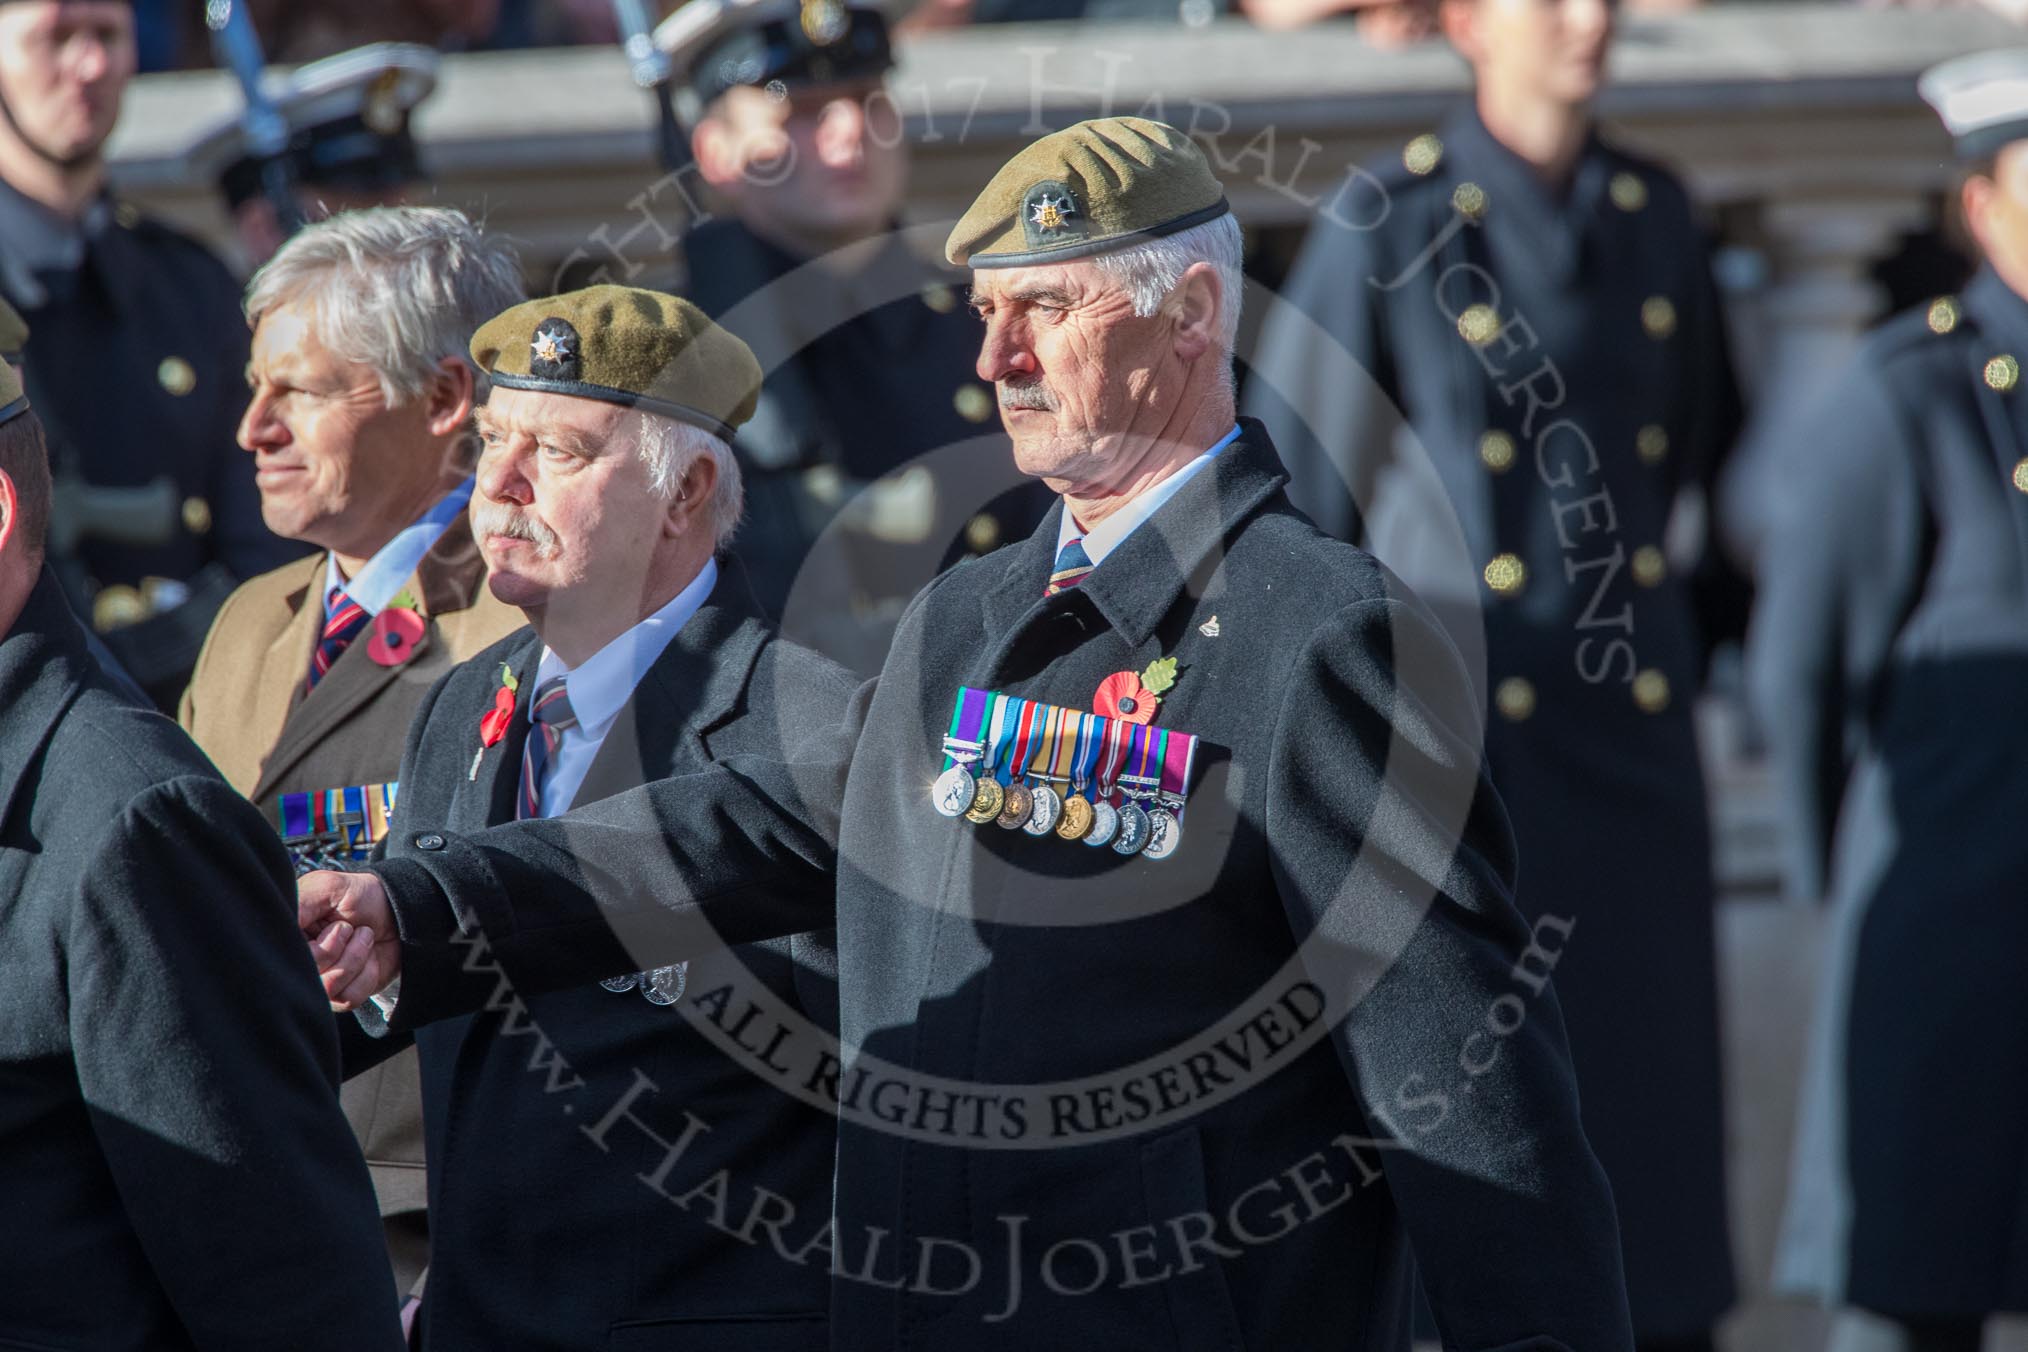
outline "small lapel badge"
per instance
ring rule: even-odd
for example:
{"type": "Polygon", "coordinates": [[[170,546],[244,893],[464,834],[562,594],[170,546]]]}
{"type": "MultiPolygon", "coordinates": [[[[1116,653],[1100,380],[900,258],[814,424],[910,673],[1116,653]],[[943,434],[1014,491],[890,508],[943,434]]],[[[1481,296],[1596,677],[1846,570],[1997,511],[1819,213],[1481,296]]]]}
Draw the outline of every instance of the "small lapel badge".
{"type": "Polygon", "coordinates": [[[1203,624],[1198,627],[1201,634],[1207,638],[1217,638],[1221,632],[1218,618],[1215,614],[1203,624]]]}

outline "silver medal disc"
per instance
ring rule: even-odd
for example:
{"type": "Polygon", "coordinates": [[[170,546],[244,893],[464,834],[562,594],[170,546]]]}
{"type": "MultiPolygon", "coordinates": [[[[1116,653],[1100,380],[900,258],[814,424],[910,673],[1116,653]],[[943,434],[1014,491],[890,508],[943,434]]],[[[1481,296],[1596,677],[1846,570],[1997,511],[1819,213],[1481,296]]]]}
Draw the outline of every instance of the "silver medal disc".
{"type": "Polygon", "coordinates": [[[939,776],[932,788],[932,804],[940,815],[953,818],[960,816],[972,805],[976,794],[976,781],[970,771],[962,765],[954,765],[939,776]]]}
{"type": "Polygon", "coordinates": [[[1034,801],[1030,820],[1021,827],[1028,834],[1039,837],[1052,833],[1061,818],[1063,800],[1057,791],[1046,785],[1039,785],[1032,790],[1034,801]]]}
{"type": "Polygon", "coordinates": [[[1119,832],[1111,847],[1117,853],[1130,856],[1139,852],[1147,845],[1150,832],[1148,813],[1135,803],[1127,803],[1119,809],[1119,832]]]}
{"type": "Polygon", "coordinates": [[[620,976],[601,980],[599,984],[608,990],[617,993],[623,993],[633,989],[639,982],[640,974],[627,974],[620,976]]]}
{"type": "Polygon", "coordinates": [[[675,1003],[683,994],[687,977],[687,964],[680,963],[672,966],[659,967],[643,974],[642,993],[647,1000],[655,1005],[666,1006],[675,1003]]]}
{"type": "Polygon", "coordinates": [[[1142,852],[1145,857],[1157,860],[1165,859],[1174,854],[1180,845],[1181,834],[1180,824],[1171,811],[1165,808],[1157,808],[1148,813],[1150,831],[1148,840],[1142,852]]]}
{"type": "Polygon", "coordinates": [[[1112,805],[1102,800],[1095,800],[1093,804],[1093,826],[1083,840],[1084,845],[1094,847],[1103,847],[1113,839],[1119,827],[1119,814],[1112,805]]]}

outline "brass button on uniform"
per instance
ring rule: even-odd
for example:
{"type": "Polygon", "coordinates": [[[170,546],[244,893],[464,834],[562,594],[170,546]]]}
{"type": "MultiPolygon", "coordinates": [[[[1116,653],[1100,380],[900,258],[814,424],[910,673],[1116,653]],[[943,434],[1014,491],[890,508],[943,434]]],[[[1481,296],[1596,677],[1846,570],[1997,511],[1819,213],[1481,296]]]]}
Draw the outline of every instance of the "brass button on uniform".
{"type": "Polygon", "coordinates": [[[1660,584],[1667,576],[1667,562],[1662,550],[1654,545],[1642,545],[1634,551],[1631,562],[1631,571],[1634,579],[1640,586],[1652,588],[1660,584]]]}
{"type": "Polygon", "coordinates": [[[2009,392],[2020,380],[2020,365],[2012,355],[2002,354],[1993,358],[1986,363],[1984,370],[1985,381],[1993,389],[2000,392],[2009,392]]]}
{"type": "Polygon", "coordinates": [[[1677,316],[1675,306],[1666,296],[1651,296],[1642,305],[1641,322],[1648,336],[1658,341],[1666,339],[1674,334],[1677,326],[1677,316]]]}
{"type": "Polygon", "coordinates": [[[212,512],[207,500],[200,496],[191,496],[184,500],[181,507],[181,518],[186,530],[193,535],[202,535],[208,533],[212,524],[212,512]]]}
{"type": "Polygon", "coordinates": [[[1496,688],[1494,697],[1495,707],[1502,716],[1513,722],[1521,722],[1530,717],[1536,708],[1536,692],[1531,682],[1521,677],[1510,677],[1501,681],[1496,688]]]}
{"type": "Polygon", "coordinates": [[[1489,430],[1480,438],[1478,450],[1481,461],[1488,470],[1495,473],[1504,473],[1511,468],[1516,457],[1516,445],[1512,436],[1500,430],[1489,430]]]}
{"type": "Polygon", "coordinates": [[[1614,175],[1609,184],[1609,195],[1614,204],[1623,211],[1631,213],[1641,210],[1647,203],[1649,194],[1645,181],[1635,173],[1623,171],[1614,175]]]}
{"type": "Polygon", "coordinates": [[[959,387],[953,398],[954,407],[960,416],[973,423],[983,423],[993,415],[994,401],[989,391],[983,386],[976,383],[968,383],[959,387]]]}
{"type": "Polygon", "coordinates": [[[124,229],[132,230],[140,224],[142,219],[139,209],[129,202],[120,202],[116,207],[114,212],[116,223],[124,229]]]}
{"type": "Polygon", "coordinates": [[[161,387],[173,396],[181,397],[189,394],[195,388],[196,374],[190,362],[179,356],[172,356],[163,359],[158,366],[157,375],[161,387]]]}
{"type": "Polygon", "coordinates": [[[1667,709],[1670,701],[1670,687],[1667,677],[1657,669],[1649,668],[1638,673],[1632,683],[1632,695],[1637,706],[1646,713],[1657,714],[1667,709]]]}
{"type": "Polygon", "coordinates": [[[1636,444],[1638,455],[1643,462],[1650,465],[1656,465],[1666,458],[1669,448],[1669,436],[1665,428],[1655,424],[1642,426],[1637,433],[1636,444]]]}
{"type": "Polygon", "coordinates": [[[1486,216],[1489,200],[1483,188],[1470,181],[1459,184],[1453,193],[1452,204],[1459,214],[1474,222],[1482,220],[1486,216]]]}
{"type": "Polygon", "coordinates": [[[1528,579],[1526,565],[1516,553],[1504,552],[1494,557],[1483,569],[1483,578],[1491,590],[1502,596],[1511,596],[1520,592],[1528,579]]]}
{"type": "Polygon", "coordinates": [[[1931,302],[1927,312],[1927,323],[1932,332],[1938,335],[1950,334],[1958,325],[1961,315],[1957,300],[1953,297],[1941,297],[1931,302]]]}
{"type": "Polygon", "coordinates": [[[100,589],[93,598],[92,619],[94,628],[100,633],[108,633],[148,618],[149,609],[139,590],[124,584],[113,584],[100,589]]]}
{"type": "Polygon", "coordinates": [[[1420,176],[1426,176],[1434,171],[1440,163],[1443,155],[1443,147],[1440,137],[1427,133],[1413,138],[1403,150],[1403,163],[1410,172],[1420,176]]]}
{"type": "Polygon", "coordinates": [[[1497,338],[1501,329],[1501,322],[1496,311],[1490,305],[1479,303],[1468,307],[1458,316],[1457,329],[1461,337],[1474,346],[1485,346],[1497,338]]]}
{"type": "Polygon", "coordinates": [[[956,297],[951,287],[939,283],[925,287],[922,293],[923,302],[933,312],[943,314],[952,312],[956,306],[956,297]]]}
{"type": "Polygon", "coordinates": [[[995,516],[990,513],[979,513],[970,519],[965,529],[965,536],[968,548],[977,553],[984,554],[997,547],[1001,538],[1001,525],[995,516]]]}
{"type": "Polygon", "coordinates": [[[2016,463],[2011,475],[2011,481],[2014,489],[2028,495],[2028,459],[2024,459],[2016,463]]]}

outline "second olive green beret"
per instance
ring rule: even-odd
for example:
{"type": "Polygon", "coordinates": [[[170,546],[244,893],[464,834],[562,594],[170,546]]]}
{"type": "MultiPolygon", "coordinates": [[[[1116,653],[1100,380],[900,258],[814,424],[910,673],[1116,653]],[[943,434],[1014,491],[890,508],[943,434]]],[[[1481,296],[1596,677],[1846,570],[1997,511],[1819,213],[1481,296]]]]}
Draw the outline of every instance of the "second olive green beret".
{"type": "Polygon", "coordinates": [[[471,340],[471,357],[496,385],[584,397],[653,412],[695,425],[728,440],[755,411],[762,380],[759,364],[745,343],[715,323],[692,303],[671,295],[641,289],[604,285],[518,304],[482,325],[471,340]]]}
{"type": "Polygon", "coordinates": [[[953,229],[945,253],[952,265],[979,268],[1039,265],[1116,250],[1216,219],[1230,211],[1224,191],[1203,154],[1185,133],[1167,124],[1139,118],[1115,117],[1082,122],[1033,142],[1003,166],[953,229]]]}

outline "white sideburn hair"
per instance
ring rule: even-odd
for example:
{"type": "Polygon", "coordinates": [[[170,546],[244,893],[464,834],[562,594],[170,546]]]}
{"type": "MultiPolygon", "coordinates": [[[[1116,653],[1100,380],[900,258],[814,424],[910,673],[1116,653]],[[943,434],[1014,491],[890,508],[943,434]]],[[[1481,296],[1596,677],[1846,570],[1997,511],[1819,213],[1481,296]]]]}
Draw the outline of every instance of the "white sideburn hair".
{"type": "Polygon", "coordinates": [[[469,341],[479,325],[525,299],[519,263],[510,245],[486,237],[464,213],[446,208],[378,207],[339,213],[302,229],[253,275],[245,292],[244,311],[250,324],[279,305],[311,302],[319,338],[337,357],[374,370],[389,408],[424,394],[447,356],[469,361],[469,341]]]}
{"type": "Polygon", "coordinates": [[[1220,345],[1228,357],[1236,344],[1244,285],[1242,266],[1242,234],[1235,216],[1229,212],[1213,220],[1115,252],[1096,254],[1090,260],[1101,270],[1119,279],[1132,300],[1133,314],[1144,318],[1155,314],[1177,286],[1186,270],[1196,262],[1210,263],[1220,280],[1220,345]]]}
{"type": "Polygon", "coordinates": [[[730,446],[723,439],[691,424],[647,411],[636,412],[636,437],[640,454],[647,467],[652,489],[666,500],[674,499],[684,475],[700,456],[709,456],[717,466],[716,483],[706,517],[713,531],[716,546],[724,546],[734,534],[743,515],[744,501],[740,470],[730,446]]]}

